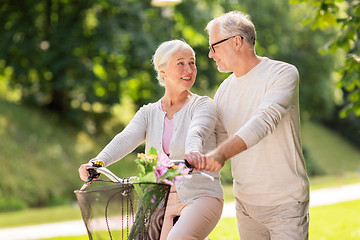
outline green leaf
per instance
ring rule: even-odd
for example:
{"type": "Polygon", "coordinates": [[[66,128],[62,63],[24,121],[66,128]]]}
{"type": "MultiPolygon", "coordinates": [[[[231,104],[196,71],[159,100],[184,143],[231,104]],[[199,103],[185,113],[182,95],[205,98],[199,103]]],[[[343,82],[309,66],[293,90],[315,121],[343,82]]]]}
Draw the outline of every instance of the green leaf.
{"type": "Polygon", "coordinates": [[[154,147],[151,147],[150,151],[147,153],[150,154],[158,156],[157,151],[154,147]]]}
{"type": "Polygon", "coordinates": [[[140,171],[139,176],[140,177],[144,176],[146,174],[146,170],[144,165],[143,164],[139,159],[135,159],[134,161],[136,162],[139,170],[140,171]]]}
{"type": "Polygon", "coordinates": [[[139,196],[143,196],[144,192],[143,191],[139,185],[140,184],[133,184],[134,188],[136,192],[139,196]]]}
{"type": "Polygon", "coordinates": [[[289,3],[292,4],[299,4],[303,1],[299,0],[289,0],[289,3]]]}
{"type": "Polygon", "coordinates": [[[154,172],[149,172],[151,173],[147,173],[145,176],[141,177],[140,182],[154,182],[155,184],[156,180],[156,176],[154,172]]]}
{"type": "Polygon", "coordinates": [[[182,169],[179,169],[179,168],[176,170],[170,168],[161,178],[160,176],[160,180],[165,179],[172,180],[177,176],[179,176],[182,169]]]}

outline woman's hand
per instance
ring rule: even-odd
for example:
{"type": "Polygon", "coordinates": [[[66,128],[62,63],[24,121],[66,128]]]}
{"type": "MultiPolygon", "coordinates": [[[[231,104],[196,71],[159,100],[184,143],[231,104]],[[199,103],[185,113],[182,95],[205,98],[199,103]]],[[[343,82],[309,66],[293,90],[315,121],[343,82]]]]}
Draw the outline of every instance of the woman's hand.
{"type": "Polygon", "coordinates": [[[87,164],[82,164],[79,168],[78,170],[80,178],[84,181],[86,181],[88,179],[89,175],[88,170],[87,172],[87,168],[92,166],[92,163],[85,163],[87,164]]]}

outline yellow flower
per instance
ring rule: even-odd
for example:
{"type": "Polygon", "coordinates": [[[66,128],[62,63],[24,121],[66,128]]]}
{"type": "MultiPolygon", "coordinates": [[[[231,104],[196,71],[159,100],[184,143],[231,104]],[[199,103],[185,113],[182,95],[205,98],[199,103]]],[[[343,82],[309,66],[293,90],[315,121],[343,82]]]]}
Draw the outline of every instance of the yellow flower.
{"type": "Polygon", "coordinates": [[[142,162],[151,162],[156,160],[157,158],[157,156],[153,154],[138,153],[137,156],[142,162]]]}

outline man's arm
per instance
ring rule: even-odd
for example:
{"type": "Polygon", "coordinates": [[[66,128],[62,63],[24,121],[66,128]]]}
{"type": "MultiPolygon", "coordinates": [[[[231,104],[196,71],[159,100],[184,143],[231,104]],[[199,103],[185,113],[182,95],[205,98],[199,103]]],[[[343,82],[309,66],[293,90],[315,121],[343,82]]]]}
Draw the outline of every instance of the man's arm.
{"type": "Polygon", "coordinates": [[[220,170],[224,165],[226,160],[247,149],[247,147],[245,143],[239,136],[235,135],[222,143],[216,148],[210,152],[205,155],[198,153],[191,153],[186,155],[185,158],[192,166],[194,166],[195,170],[202,170],[214,172],[220,171],[220,170]]]}

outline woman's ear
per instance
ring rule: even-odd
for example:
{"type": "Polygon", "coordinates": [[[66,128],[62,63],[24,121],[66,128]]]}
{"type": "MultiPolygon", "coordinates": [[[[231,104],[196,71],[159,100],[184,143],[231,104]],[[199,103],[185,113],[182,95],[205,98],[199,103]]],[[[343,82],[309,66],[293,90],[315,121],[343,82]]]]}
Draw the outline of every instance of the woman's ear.
{"type": "Polygon", "coordinates": [[[165,71],[161,70],[162,71],[159,71],[162,77],[165,78],[166,78],[166,74],[165,71]]]}

